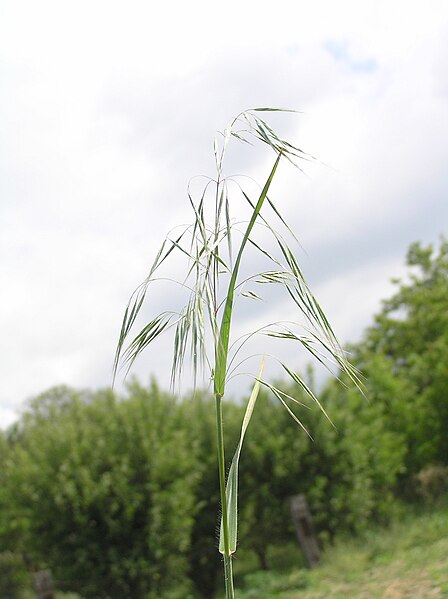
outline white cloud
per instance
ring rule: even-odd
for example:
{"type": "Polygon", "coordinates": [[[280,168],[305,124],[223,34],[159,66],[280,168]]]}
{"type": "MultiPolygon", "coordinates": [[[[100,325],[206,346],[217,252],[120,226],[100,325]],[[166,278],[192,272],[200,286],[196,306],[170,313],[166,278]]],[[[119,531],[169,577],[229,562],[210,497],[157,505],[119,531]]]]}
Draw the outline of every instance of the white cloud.
{"type": "MultiPolygon", "coordinates": [[[[190,176],[212,170],[211,144],[215,128],[222,129],[235,113],[254,104],[272,104],[302,108],[306,114],[279,120],[279,127],[330,166],[308,166],[309,180],[283,167],[273,189],[307,249],[305,268],[344,339],[354,339],[366,325],[382,294],[390,293],[388,281],[402,262],[408,244],[413,240],[434,241],[448,221],[446,163],[448,132],[447,38],[448,10],[445,2],[434,3],[319,1],[305,5],[292,1],[213,4],[203,1],[154,5],[144,2],[33,2],[3,1],[0,14],[1,116],[0,180],[1,184],[0,219],[1,282],[0,339],[0,425],[10,423],[12,411],[27,397],[57,383],[97,386],[110,383],[110,366],[121,315],[130,292],[142,278],[166,230],[188,218],[184,189],[190,176]]],[[[272,161],[270,156],[236,147],[228,171],[242,170],[262,180],[272,161]]],[[[167,383],[169,341],[136,368],[141,377],[151,370],[167,383]]],[[[161,306],[166,296],[162,293],[154,301],[161,306]]]]}

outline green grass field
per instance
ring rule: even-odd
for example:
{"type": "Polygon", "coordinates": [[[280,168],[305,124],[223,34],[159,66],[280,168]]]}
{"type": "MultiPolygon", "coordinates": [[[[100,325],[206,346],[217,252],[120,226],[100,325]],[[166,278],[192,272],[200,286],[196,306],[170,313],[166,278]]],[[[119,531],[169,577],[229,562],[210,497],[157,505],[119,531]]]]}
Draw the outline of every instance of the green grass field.
{"type": "Polygon", "coordinates": [[[326,550],[320,566],[312,571],[296,568],[286,572],[274,571],[247,573],[239,577],[238,599],[355,599],[448,598],[448,504],[417,514],[407,514],[388,528],[372,530],[357,539],[337,541],[334,546],[326,550]]]}

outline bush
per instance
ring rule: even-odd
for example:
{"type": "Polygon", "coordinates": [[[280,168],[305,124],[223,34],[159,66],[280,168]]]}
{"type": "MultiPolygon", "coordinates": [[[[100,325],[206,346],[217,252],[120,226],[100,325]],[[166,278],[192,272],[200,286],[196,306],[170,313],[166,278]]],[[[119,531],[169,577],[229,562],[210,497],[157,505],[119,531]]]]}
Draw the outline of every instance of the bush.
{"type": "MultiPolygon", "coordinates": [[[[241,532],[245,544],[258,554],[261,569],[268,567],[267,550],[270,544],[282,543],[294,537],[288,503],[289,496],[304,493],[307,497],[315,526],[322,540],[329,539],[337,532],[347,531],[351,533],[363,529],[373,519],[384,521],[392,515],[394,503],[393,489],[402,467],[405,450],[403,437],[388,431],[382,405],[369,403],[355,390],[348,390],[331,380],[321,394],[323,403],[334,423],[334,427],[323,414],[308,403],[310,409],[301,409],[298,413],[313,440],[294,422],[278,402],[264,394],[260,395],[242,458],[240,490],[241,532]]],[[[299,388],[288,387],[288,393],[303,402],[308,402],[299,388]]]]}
{"type": "Polygon", "coordinates": [[[181,426],[172,400],[153,384],[148,390],[135,383],[130,386],[127,401],[122,401],[109,390],[83,396],[66,389],[55,395],[64,395],[64,401],[48,401],[48,395],[42,396],[11,435],[10,446],[3,461],[1,505],[3,516],[0,532],[4,539],[19,538],[35,565],[51,567],[57,588],[76,591],[86,598],[142,598],[168,596],[171,588],[185,586],[193,518],[196,507],[195,490],[199,475],[196,451],[181,426]]]}
{"type": "Polygon", "coordinates": [[[18,599],[21,591],[29,584],[29,580],[22,557],[12,552],[7,551],[0,553],[0,595],[1,599],[18,599]]]}

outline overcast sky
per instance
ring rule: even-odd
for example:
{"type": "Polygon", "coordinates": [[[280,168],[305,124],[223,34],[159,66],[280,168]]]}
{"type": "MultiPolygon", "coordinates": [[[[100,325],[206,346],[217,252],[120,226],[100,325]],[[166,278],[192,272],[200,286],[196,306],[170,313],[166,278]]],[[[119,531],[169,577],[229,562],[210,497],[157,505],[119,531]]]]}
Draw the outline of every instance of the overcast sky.
{"type": "MultiPolygon", "coordinates": [[[[91,1],[64,2],[4,0],[0,1],[0,427],[12,422],[26,399],[56,384],[95,388],[110,385],[113,354],[123,311],[130,293],[145,276],[152,257],[169,229],[190,219],[185,189],[192,175],[213,173],[213,139],[239,111],[261,105],[289,107],[303,112],[274,119],[284,135],[322,161],[306,167],[308,177],[282,164],[272,194],[292,223],[307,253],[299,253],[304,271],[343,342],[356,341],[393,288],[389,279],[403,274],[406,249],[412,241],[435,242],[448,228],[448,3],[444,1],[248,1],[205,2],[91,1]]],[[[260,146],[243,150],[234,143],[229,149],[229,168],[264,181],[272,165],[272,155],[260,146]]],[[[166,387],[170,371],[169,339],[137,364],[135,372],[145,382],[151,373],[166,387]]],[[[251,320],[244,306],[235,326],[237,332],[288,309],[268,302],[251,320]]],[[[292,356],[293,366],[301,367],[304,358],[292,356]]],[[[171,297],[158,296],[158,307],[171,297]]]]}

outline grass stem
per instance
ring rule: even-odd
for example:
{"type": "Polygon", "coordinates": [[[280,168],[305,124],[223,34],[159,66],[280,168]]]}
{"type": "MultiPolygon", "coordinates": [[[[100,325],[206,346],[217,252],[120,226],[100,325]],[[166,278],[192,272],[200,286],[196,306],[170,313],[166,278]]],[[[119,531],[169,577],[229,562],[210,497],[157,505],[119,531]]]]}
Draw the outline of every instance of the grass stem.
{"type": "Polygon", "coordinates": [[[224,546],[224,573],[225,581],[226,599],[235,599],[233,580],[232,557],[230,553],[227,506],[226,489],[225,464],[224,438],[223,431],[222,404],[222,397],[219,393],[215,395],[216,407],[217,441],[218,461],[219,477],[220,495],[222,518],[222,526],[224,546]]]}

